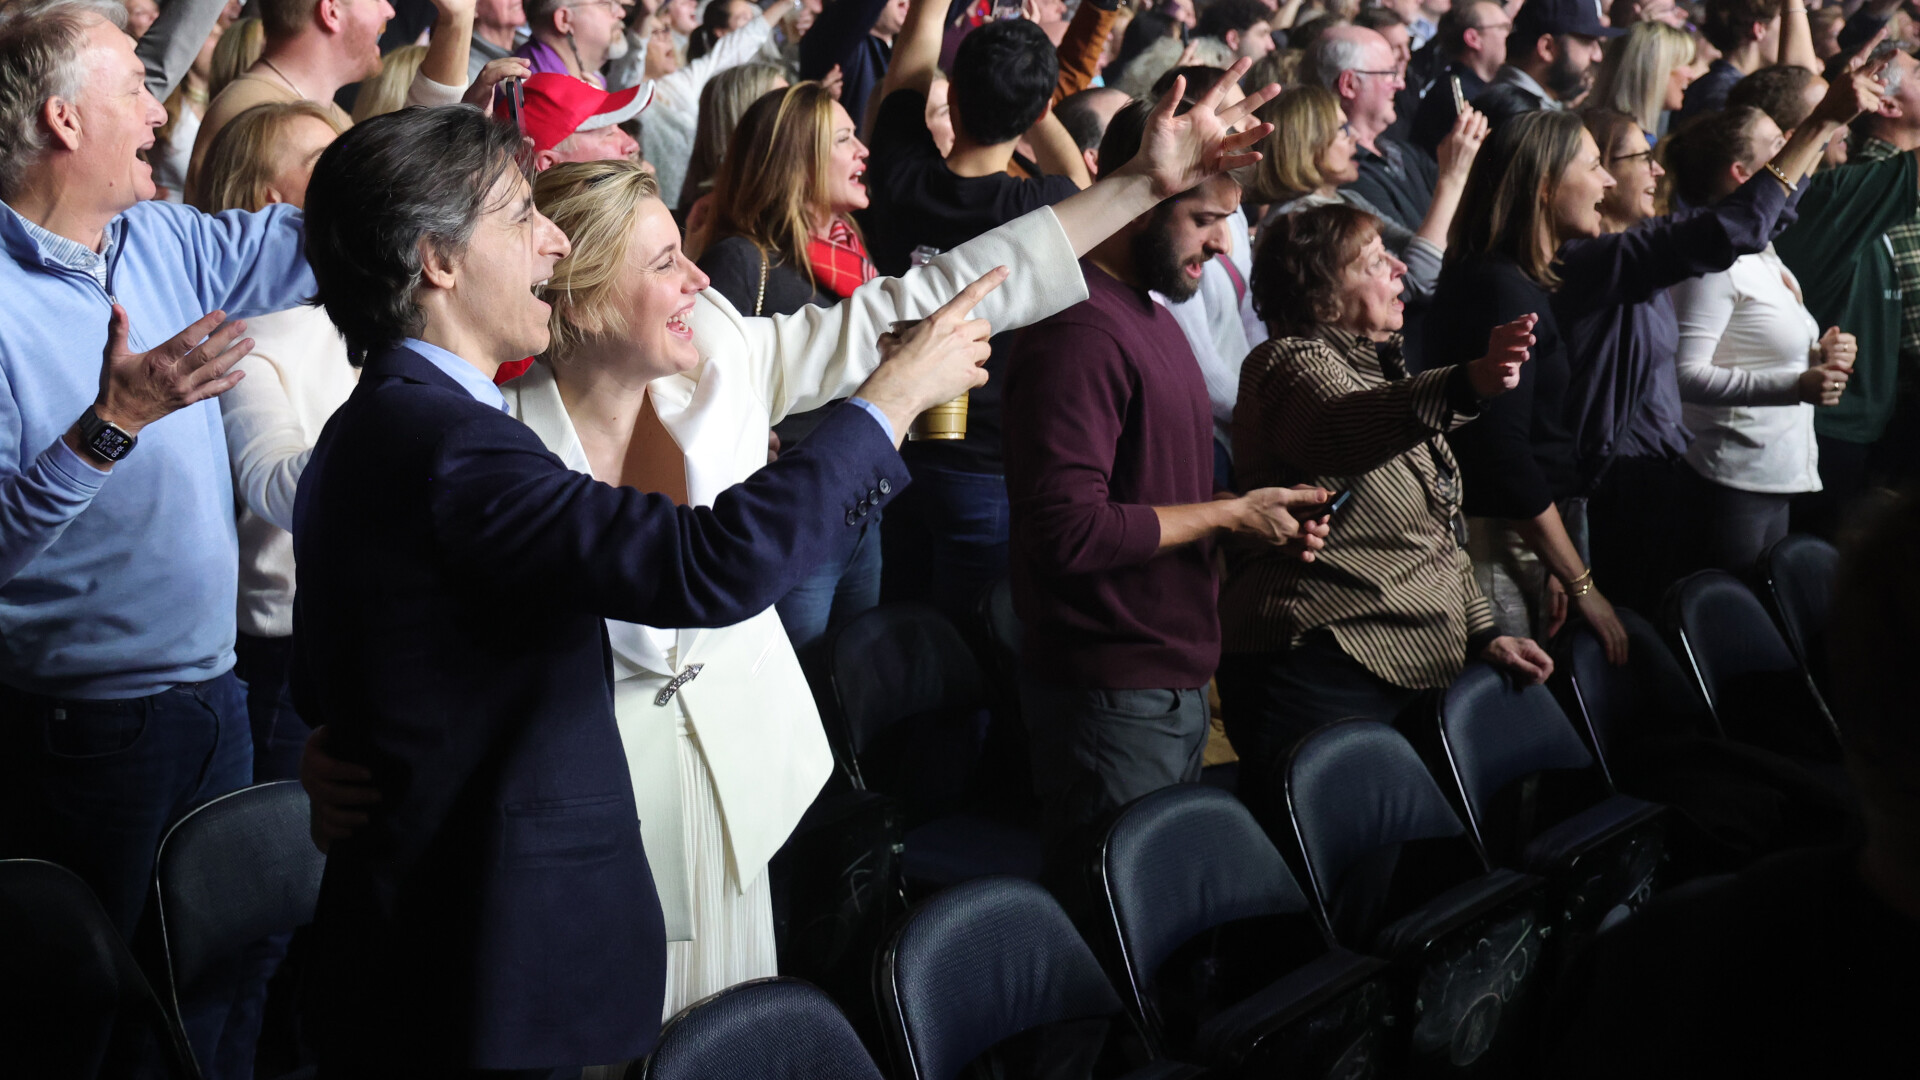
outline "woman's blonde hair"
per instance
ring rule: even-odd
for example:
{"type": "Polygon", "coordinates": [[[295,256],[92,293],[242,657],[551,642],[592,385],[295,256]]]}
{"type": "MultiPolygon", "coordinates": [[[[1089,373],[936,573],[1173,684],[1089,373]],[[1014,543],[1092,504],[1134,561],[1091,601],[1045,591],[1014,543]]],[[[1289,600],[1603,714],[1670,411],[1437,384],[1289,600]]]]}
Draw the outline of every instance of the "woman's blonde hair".
{"type": "Polygon", "coordinates": [[[1588,104],[1613,109],[1631,116],[1649,135],[1658,135],[1671,70],[1694,62],[1697,46],[1691,34],[1658,21],[1640,21],[1606,53],[1588,104]]]}
{"type": "Polygon", "coordinates": [[[287,128],[296,118],[309,117],[323,121],[338,134],[342,131],[330,110],[314,101],[301,101],[259,104],[241,112],[215,136],[204,159],[195,206],[210,214],[232,209],[256,211],[268,205],[267,195],[279,164],[287,128]]]}
{"type": "Polygon", "coordinates": [[[362,83],[357,93],[351,116],[356,124],[374,117],[397,111],[405,105],[409,89],[428,51],[428,46],[408,44],[383,55],[381,73],[362,83]]]}
{"type": "Polygon", "coordinates": [[[251,16],[234,21],[223,33],[212,58],[208,89],[210,99],[218,96],[227,85],[259,60],[264,44],[264,32],[261,18],[251,16]]]}
{"type": "Polygon", "coordinates": [[[549,362],[562,361],[585,340],[622,336],[627,329],[620,307],[618,285],[624,273],[634,225],[645,202],[660,198],[656,180],[637,163],[623,159],[559,164],[539,174],[532,184],[535,204],[570,240],[570,254],[556,265],[540,296],[553,306],[550,318],[551,342],[544,356],[549,362]]]}
{"type": "Polygon", "coordinates": [[[715,184],[713,224],[702,247],[735,234],[749,240],[775,261],[785,261],[814,280],[807,249],[818,222],[829,210],[830,165],[835,135],[832,95],[818,82],[802,82],[783,90],[769,92],[748,108],[734,132],[715,184]]]}
{"type": "Polygon", "coordinates": [[[722,71],[709,80],[701,90],[697,128],[682,187],[680,210],[684,213],[697,198],[711,190],[730,138],[747,108],[786,78],[786,71],[777,65],[762,63],[747,63],[722,71]]]}
{"type": "Polygon", "coordinates": [[[1550,291],[1560,283],[1552,268],[1556,249],[1550,205],[1555,191],[1577,159],[1586,130],[1579,116],[1571,112],[1538,110],[1518,115],[1493,131],[1476,156],[1450,230],[1447,261],[1500,254],[1514,261],[1528,277],[1550,291]]]}
{"type": "Polygon", "coordinates": [[[1245,173],[1246,196],[1251,202],[1282,203],[1318,190],[1326,181],[1320,170],[1320,160],[1346,121],[1336,95],[1319,85],[1305,84],[1289,88],[1257,110],[1259,119],[1273,123],[1273,130],[1258,145],[1263,158],[1245,173]]]}

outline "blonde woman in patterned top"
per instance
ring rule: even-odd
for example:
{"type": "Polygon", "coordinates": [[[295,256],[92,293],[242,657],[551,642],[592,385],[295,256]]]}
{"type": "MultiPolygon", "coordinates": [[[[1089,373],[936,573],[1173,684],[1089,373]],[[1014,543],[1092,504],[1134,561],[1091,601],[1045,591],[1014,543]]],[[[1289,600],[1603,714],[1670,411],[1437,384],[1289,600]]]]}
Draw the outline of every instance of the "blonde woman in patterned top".
{"type": "Polygon", "coordinates": [[[1307,732],[1345,717],[1360,716],[1391,722],[1427,690],[1448,686],[1470,657],[1484,659],[1531,683],[1545,680],[1553,663],[1533,640],[1499,635],[1463,545],[1458,468],[1442,434],[1474,419],[1482,402],[1515,386],[1533,340],[1531,315],[1494,329],[1487,354],[1474,362],[1409,377],[1401,358],[1402,282],[1407,267],[1384,248],[1376,217],[1349,206],[1334,203],[1275,219],[1256,254],[1252,280],[1253,302],[1273,334],[1244,364],[1232,433],[1238,480],[1249,487],[1309,483],[1350,496],[1333,517],[1326,545],[1311,563],[1250,549],[1232,551],[1220,601],[1225,649],[1217,677],[1227,734],[1241,758],[1241,794],[1259,806],[1274,768],[1307,732]]]}

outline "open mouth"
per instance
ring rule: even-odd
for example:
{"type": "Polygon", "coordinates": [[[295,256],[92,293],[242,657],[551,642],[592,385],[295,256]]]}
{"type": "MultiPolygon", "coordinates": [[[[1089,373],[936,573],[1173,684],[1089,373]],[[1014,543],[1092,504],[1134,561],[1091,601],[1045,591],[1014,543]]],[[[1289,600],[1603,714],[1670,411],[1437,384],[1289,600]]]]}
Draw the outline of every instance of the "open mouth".
{"type": "Polygon", "coordinates": [[[1183,272],[1190,278],[1198,280],[1202,275],[1205,267],[1206,260],[1199,260],[1201,261],[1189,262],[1183,266],[1183,272]]]}
{"type": "Polygon", "coordinates": [[[666,329],[673,335],[690,341],[692,334],[691,329],[686,320],[687,315],[691,310],[691,306],[676,313],[666,321],[666,329]]]}

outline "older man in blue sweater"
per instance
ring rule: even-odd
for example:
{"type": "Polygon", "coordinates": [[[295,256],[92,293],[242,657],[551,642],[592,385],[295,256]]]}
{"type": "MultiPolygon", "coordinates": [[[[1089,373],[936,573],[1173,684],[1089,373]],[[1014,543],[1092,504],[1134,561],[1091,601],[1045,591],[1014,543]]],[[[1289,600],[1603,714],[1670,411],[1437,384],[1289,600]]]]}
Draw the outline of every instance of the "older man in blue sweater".
{"type": "Polygon", "coordinates": [[[151,169],[139,157],[165,119],[113,0],[43,0],[15,5],[0,19],[0,316],[0,855],[51,858],[84,876],[124,935],[138,924],[160,836],[185,810],[251,781],[250,733],[234,660],[237,541],[229,462],[216,397],[239,380],[229,369],[252,345],[229,318],[295,307],[314,291],[297,211],[210,216],[152,199],[151,169]]]}

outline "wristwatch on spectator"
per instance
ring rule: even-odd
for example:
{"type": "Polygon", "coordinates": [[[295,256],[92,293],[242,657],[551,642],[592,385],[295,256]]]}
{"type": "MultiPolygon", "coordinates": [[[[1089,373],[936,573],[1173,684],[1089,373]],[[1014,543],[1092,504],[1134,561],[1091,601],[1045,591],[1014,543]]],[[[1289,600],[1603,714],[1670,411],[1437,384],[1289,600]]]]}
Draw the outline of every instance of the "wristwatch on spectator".
{"type": "Polygon", "coordinates": [[[98,415],[94,406],[90,405],[79,420],[81,441],[88,450],[99,458],[110,463],[123,459],[136,445],[137,437],[98,415]]]}

